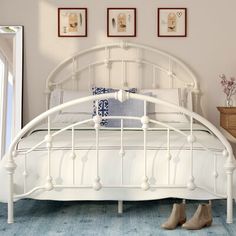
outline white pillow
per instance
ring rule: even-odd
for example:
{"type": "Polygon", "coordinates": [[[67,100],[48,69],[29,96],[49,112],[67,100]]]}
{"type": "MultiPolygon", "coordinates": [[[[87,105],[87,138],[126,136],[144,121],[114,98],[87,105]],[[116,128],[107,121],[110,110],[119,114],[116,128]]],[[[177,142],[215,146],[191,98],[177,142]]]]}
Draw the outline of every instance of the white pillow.
{"type": "Polygon", "coordinates": [[[52,91],[50,97],[49,109],[50,108],[52,108],[61,104],[61,96],[62,90],[60,89],[56,89],[52,91]]]}
{"type": "MultiPolygon", "coordinates": [[[[62,113],[65,114],[86,114],[91,116],[92,114],[93,104],[93,100],[91,100],[91,101],[78,104],[74,106],[72,106],[62,110],[62,113]]],[[[65,90],[63,91],[62,92],[62,98],[61,103],[65,103],[79,98],[90,96],[92,95],[92,92],[88,91],[75,91],[65,90]]]]}
{"type": "Polygon", "coordinates": [[[185,108],[191,111],[193,111],[193,107],[192,92],[191,90],[187,88],[183,88],[182,90],[181,88],[181,105],[185,108]]]}
{"type": "MultiPolygon", "coordinates": [[[[54,117],[53,122],[58,123],[74,123],[90,119],[92,119],[91,113],[88,117],[88,115],[72,114],[63,114],[59,113],[54,117]]],[[[91,123],[89,121],[88,124],[93,124],[92,120],[91,123]]]]}
{"type": "MultiPolygon", "coordinates": [[[[74,106],[69,107],[59,112],[54,119],[54,122],[67,123],[72,123],[80,121],[87,119],[91,119],[92,117],[93,102],[91,99],[91,101],[78,104],[74,106]]],[[[88,91],[81,91],[67,90],[55,89],[51,94],[50,104],[50,108],[79,98],[86,97],[92,95],[92,93],[88,91]]]]}
{"type": "MultiPolygon", "coordinates": [[[[179,112],[179,111],[160,104],[149,104],[148,109],[148,113],[152,119],[157,119],[158,121],[165,122],[183,123],[188,122],[188,121],[187,117],[183,114],[179,112]]],[[[158,98],[162,100],[178,106],[181,106],[181,90],[177,88],[173,89],[146,89],[139,91],[143,94],[144,93],[151,92],[153,97],[154,97],[158,98]]]]}

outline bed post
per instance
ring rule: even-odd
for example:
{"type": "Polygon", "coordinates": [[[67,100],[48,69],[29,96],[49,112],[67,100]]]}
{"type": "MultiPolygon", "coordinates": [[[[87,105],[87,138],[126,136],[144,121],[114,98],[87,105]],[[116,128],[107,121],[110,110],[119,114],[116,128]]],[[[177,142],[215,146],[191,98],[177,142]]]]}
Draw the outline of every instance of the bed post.
{"type": "Polygon", "coordinates": [[[14,223],[14,214],[13,210],[14,205],[13,201],[14,187],[14,182],[13,180],[14,176],[14,172],[17,166],[16,165],[13,158],[14,157],[16,156],[16,151],[13,151],[15,152],[9,154],[7,162],[5,166],[5,168],[8,174],[8,224],[14,223]]]}
{"type": "Polygon", "coordinates": [[[226,221],[228,224],[233,223],[233,173],[236,167],[236,166],[233,154],[229,154],[225,149],[223,152],[223,156],[228,156],[227,159],[227,161],[225,165],[225,168],[227,176],[227,221],[226,221]]]}
{"type": "Polygon", "coordinates": [[[123,201],[118,201],[118,214],[122,214],[123,212],[123,201]]]}
{"type": "Polygon", "coordinates": [[[49,87],[45,89],[44,93],[46,97],[46,110],[50,109],[49,108],[50,95],[51,91],[49,87]]]}
{"type": "Polygon", "coordinates": [[[193,107],[193,111],[197,113],[199,113],[200,101],[200,96],[201,96],[198,84],[194,85],[197,86],[192,90],[193,92],[193,105],[192,103],[193,107]]]}

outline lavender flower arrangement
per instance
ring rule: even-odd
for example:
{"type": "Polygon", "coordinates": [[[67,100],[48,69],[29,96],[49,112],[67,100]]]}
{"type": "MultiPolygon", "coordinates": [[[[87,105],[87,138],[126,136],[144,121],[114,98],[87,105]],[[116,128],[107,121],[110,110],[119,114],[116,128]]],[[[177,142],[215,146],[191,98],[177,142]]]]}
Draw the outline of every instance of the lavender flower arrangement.
{"type": "Polygon", "coordinates": [[[231,100],[232,95],[236,94],[236,79],[234,77],[230,77],[229,81],[224,74],[222,74],[219,76],[221,80],[221,84],[223,88],[223,91],[226,95],[226,106],[230,107],[231,105],[232,107],[232,98],[231,100]]]}

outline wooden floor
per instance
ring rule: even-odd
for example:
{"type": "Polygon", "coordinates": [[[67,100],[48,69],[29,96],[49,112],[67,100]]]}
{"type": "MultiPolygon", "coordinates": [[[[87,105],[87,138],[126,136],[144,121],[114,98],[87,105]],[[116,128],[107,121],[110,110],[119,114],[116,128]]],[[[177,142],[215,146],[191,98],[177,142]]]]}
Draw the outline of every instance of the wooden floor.
{"type": "MultiPolygon", "coordinates": [[[[197,231],[189,231],[179,228],[172,231],[161,230],[160,226],[168,216],[174,202],[179,202],[179,200],[173,199],[152,201],[140,202],[125,202],[124,207],[124,212],[121,216],[117,214],[117,202],[63,202],[47,201],[21,200],[15,204],[15,223],[11,225],[6,224],[6,217],[7,205],[0,203],[0,236],[15,236],[60,235],[76,235],[83,236],[97,235],[95,236],[104,235],[114,236],[123,235],[140,235],[144,236],[149,235],[156,235],[160,236],[171,235],[210,235],[214,236],[221,235],[236,235],[236,217],[234,224],[226,224],[225,221],[226,216],[225,212],[226,206],[226,201],[222,200],[213,201],[213,226],[197,231]]],[[[194,213],[200,201],[187,201],[187,213],[188,219],[194,213]]]]}

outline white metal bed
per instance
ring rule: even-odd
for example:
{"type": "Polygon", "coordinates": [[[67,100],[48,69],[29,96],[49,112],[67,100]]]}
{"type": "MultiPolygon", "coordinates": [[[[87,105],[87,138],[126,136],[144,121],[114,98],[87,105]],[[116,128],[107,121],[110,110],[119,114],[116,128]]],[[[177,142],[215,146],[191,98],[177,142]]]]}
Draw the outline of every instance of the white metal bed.
{"type": "MultiPolygon", "coordinates": [[[[57,87],[77,90],[83,87],[89,89],[95,85],[105,85],[109,87],[121,88],[116,92],[85,97],[70,101],[48,110],[29,122],[14,139],[4,160],[8,176],[8,223],[13,223],[13,204],[15,200],[26,198],[66,200],[118,200],[120,213],[122,210],[122,200],[139,200],[158,199],[166,197],[179,197],[187,199],[206,199],[227,198],[227,223],[232,223],[233,215],[233,172],[236,166],[231,146],[218,129],[203,117],[194,112],[153,97],[123,91],[128,87],[135,86],[140,89],[146,86],[172,88],[186,88],[194,94],[194,110],[196,111],[199,104],[199,90],[197,79],[187,66],[171,55],[147,46],[122,41],[121,43],[113,43],[92,48],[76,54],[59,64],[48,77],[46,85],[46,105],[49,109],[50,94],[57,87]],[[105,131],[111,132],[100,126],[101,118],[97,111],[93,118],[65,125],[55,130],[53,126],[53,118],[58,112],[70,107],[91,101],[96,101],[96,109],[100,99],[114,98],[122,102],[131,99],[143,101],[144,111],[142,117],[126,116],[107,116],[106,119],[120,119],[120,127],[114,132],[119,133],[119,146],[108,148],[102,144],[105,131]],[[93,158],[92,167],[88,171],[90,176],[86,184],[78,184],[76,180],[77,176],[76,160],[81,159],[82,149],[77,149],[77,138],[81,136],[79,127],[92,122],[95,142],[92,154],[93,158]],[[152,183],[150,176],[150,160],[151,150],[148,139],[149,135],[153,137],[160,132],[165,132],[165,146],[161,152],[165,157],[160,168],[165,169],[166,174],[164,183],[152,183]],[[171,145],[173,132],[187,140],[186,155],[187,164],[184,175],[185,184],[171,183],[170,178],[173,170],[172,166],[172,156],[174,152],[171,145]],[[149,117],[146,109],[149,103],[163,105],[189,117],[188,129],[184,130],[171,124],[158,121],[149,117]],[[142,133],[142,143],[138,147],[142,157],[136,160],[138,164],[130,164],[127,171],[128,148],[126,144],[128,132],[123,126],[123,122],[128,119],[141,121],[142,128],[137,132],[142,133]],[[54,179],[54,169],[61,168],[54,161],[56,153],[55,146],[56,140],[61,134],[69,136],[68,147],[60,146],[69,156],[73,163],[66,167],[71,179],[64,183],[60,183],[54,179]],[[29,166],[29,160],[38,155],[39,146],[45,154],[41,156],[46,161],[43,166],[33,167],[46,169],[45,175],[36,177],[42,182],[35,186],[29,183],[34,174],[29,166]],[[42,137],[30,147],[24,149],[21,145],[23,141],[32,136],[32,129],[46,120],[47,125],[42,137]],[[206,127],[208,136],[216,143],[216,148],[208,147],[208,143],[202,143],[194,126],[198,122],[206,127]],[[106,177],[109,167],[108,162],[113,161],[113,155],[116,151],[120,158],[114,172],[118,180],[113,182],[106,177]],[[204,163],[200,156],[206,153],[212,153],[210,161],[212,168],[212,172],[200,173],[196,172],[195,166],[201,169],[204,163]],[[211,183],[213,187],[198,185],[198,180],[202,174],[206,178],[213,177],[211,183]],[[131,175],[138,176],[132,170],[137,168],[142,178],[137,177],[137,181],[125,181],[125,177],[131,175]],[[106,164],[102,159],[102,151],[110,149],[110,156],[106,164]],[[220,194],[218,188],[225,180],[227,176],[227,190],[220,194]],[[22,188],[15,187],[22,181],[22,188]],[[223,162],[224,166],[217,164],[223,162]],[[81,79],[85,82],[80,84],[81,79]],[[153,129],[151,124],[156,125],[153,129]]],[[[160,148],[154,144],[151,149],[159,150],[160,148]]],[[[91,126],[87,133],[91,132],[91,126]]]]}

